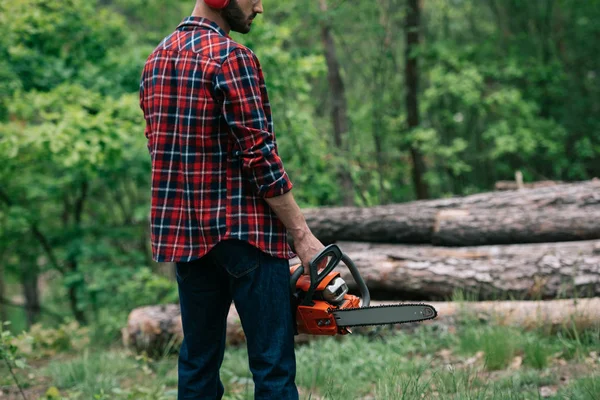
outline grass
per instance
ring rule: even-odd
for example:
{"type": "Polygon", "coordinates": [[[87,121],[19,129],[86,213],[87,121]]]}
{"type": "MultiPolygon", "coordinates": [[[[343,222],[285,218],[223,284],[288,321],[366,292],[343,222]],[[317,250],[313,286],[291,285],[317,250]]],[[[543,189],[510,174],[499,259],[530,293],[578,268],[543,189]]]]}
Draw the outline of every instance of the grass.
{"type": "MultiPolygon", "coordinates": [[[[372,399],[539,399],[541,387],[551,392],[550,399],[600,400],[600,360],[590,362],[590,352],[600,350],[600,329],[579,332],[568,329],[551,335],[540,332],[490,325],[479,320],[457,325],[455,330],[433,325],[423,325],[411,333],[403,331],[374,337],[351,335],[340,338],[323,338],[297,347],[297,382],[303,400],[372,399]]],[[[134,355],[119,347],[107,348],[91,347],[79,354],[60,354],[21,374],[28,386],[29,400],[48,397],[43,395],[49,387],[56,386],[61,397],[49,397],[56,399],[146,399],[164,400],[176,398],[177,376],[177,358],[167,352],[155,359],[134,355]]],[[[227,400],[252,399],[254,387],[248,365],[246,348],[240,347],[227,349],[221,373],[227,400]]],[[[0,366],[0,377],[5,373],[0,366]]],[[[4,379],[1,385],[10,385],[4,379]]]]}
{"type": "Polygon", "coordinates": [[[597,371],[593,376],[583,378],[578,380],[573,384],[566,388],[561,390],[559,394],[562,398],[566,398],[572,400],[585,400],[589,399],[596,400],[600,399],[600,372],[597,371]]]}
{"type": "Polygon", "coordinates": [[[559,349],[558,346],[552,345],[548,339],[534,335],[524,335],[524,343],[523,347],[524,357],[524,363],[533,368],[540,370],[547,367],[549,355],[559,349]]]}
{"type": "MultiPolygon", "coordinates": [[[[146,399],[153,400],[172,398],[169,394],[168,387],[177,385],[177,379],[172,359],[166,358],[154,361],[122,351],[115,350],[91,352],[87,349],[82,355],[66,360],[52,360],[42,371],[43,375],[50,377],[52,384],[69,395],[69,398],[85,399],[106,398],[146,399]]],[[[175,392],[171,391],[171,395],[175,392]]]]}

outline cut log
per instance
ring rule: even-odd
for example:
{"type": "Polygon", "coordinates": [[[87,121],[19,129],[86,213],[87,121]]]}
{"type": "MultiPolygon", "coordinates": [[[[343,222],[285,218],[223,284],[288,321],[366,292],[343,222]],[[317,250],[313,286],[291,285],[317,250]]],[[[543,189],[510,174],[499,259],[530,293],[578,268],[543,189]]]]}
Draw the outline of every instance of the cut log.
{"type": "MultiPolygon", "coordinates": [[[[385,299],[404,299],[449,300],[457,289],[479,300],[515,299],[526,300],[600,296],[600,241],[577,241],[556,243],[484,246],[453,248],[424,245],[411,245],[341,242],[337,243],[340,248],[357,266],[371,293],[372,298],[385,299]]],[[[351,290],[355,291],[356,285],[347,267],[342,263],[334,270],[339,271],[351,290]]],[[[296,258],[289,261],[291,266],[300,261],[296,258]]]]}
{"type": "Polygon", "coordinates": [[[557,185],[516,191],[491,192],[462,197],[443,199],[416,201],[398,204],[370,207],[326,207],[303,209],[310,230],[325,244],[341,241],[352,241],[390,243],[424,243],[448,246],[459,246],[516,243],[541,243],[549,241],[564,241],[600,239],[600,180],[596,179],[590,181],[557,185]]]}
{"type": "MultiPolygon", "coordinates": [[[[562,328],[582,330],[600,328],[600,298],[574,300],[570,299],[546,301],[455,302],[427,302],[436,308],[438,315],[435,319],[416,323],[389,325],[395,329],[408,330],[414,326],[437,324],[452,326],[463,321],[479,320],[499,325],[519,327],[526,330],[539,329],[549,332],[553,332],[562,328]]],[[[182,339],[181,321],[178,304],[165,306],[149,306],[136,309],[130,313],[128,324],[122,331],[124,344],[129,348],[138,352],[146,351],[150,355],[162,354],[166,351],[177,351],[182,339]]],[[[235,307],[232,304],[228,319],[227,344],[232,346],[245,344],[245,339],[235,307]]],[[[299,344],[314,340],[324,339],[328,336],[298,335],[295,342],[299,344]]],[[[365,333],[370,331],[369,327],[352,329],[354,333],[365,333]]],[[[371,305],[396,304],[388,301],[383,302],[373,301],[371,305]]],[[[342,340],[347,336],[337,335],[335,339],[342,340]]]]}
{"type": "MultiPolygon", "coordinates": [[[[523,183],[523,188],[528,189],[532,189],[550,186],[554,186],[558,184],[562,184],[562,181],[555,181],[547,180],[545,181],[539,181],[533,182],[523,183]]],[[[519,190],[519,183],[516,181],[497,181],[494,188],[498,191],[515,190],[519,190]]]]}
{"type": "MultiPolygon", "coordinates": [[[[161,305],[140,307],[131,311],[128,317],[127,325],[121,329],[122,339],[125,346],[139,352],[145,351],[152,357],[161,355],[167,352],[177,351],[183,338],[180,308],[178,304],[161,305]]],[[[232,303],[227,321],[227,336],[226,341],[228,345],[239,345],[245,342],[245,338],[237,310],[232,303]]],[[[296,343],[305,343],[310,339],[309,335],[300,334],[295,337],[296,343]]]]}
{"type": "Polygon", "coordinates": [[[519,327],[525,330],[541,329],[551,333],[563,329],[571,330],[576,328],[578,332],[588,329],[600,329],[600,314],[597,309],[600,305],[600,298],[588,298],[586,299],[564,299],[541,301],[494,301],[472,302],[429,302],[438,312],[439,317],[434,320],[420,322],[425,325],[446,320],[451,325],[450,318],[459,321],[466,319],[484,321],[494,325],[519,327]]]}

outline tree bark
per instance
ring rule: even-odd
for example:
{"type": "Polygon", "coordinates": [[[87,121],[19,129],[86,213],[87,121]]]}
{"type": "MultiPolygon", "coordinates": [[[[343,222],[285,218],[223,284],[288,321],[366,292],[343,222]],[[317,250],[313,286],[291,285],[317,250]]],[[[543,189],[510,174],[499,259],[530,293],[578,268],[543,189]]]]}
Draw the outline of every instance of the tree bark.
{"type": "Polygon", "coordinates": [[[6,295],[5,292],[5,282],[4,284],[5,276],[5,272],[4,265],[2,261],[5,248],[0,251],[0,323],[8,320],[8,314],[4,304],[2,303],[1,299],[4,299],[6,295]]]}
{"type": "MultiPolygon", "coordinates": [[[[405,78],[407,90],[406,94],[407,116],[408,128],[411,130],[419,126],[418,97],[418,84],[419,76],[417,55],[413,54],[418,48],[420,37],[420,9],[419,0],[408,0],[408,8],[406,18],[405,78]]],[[[410,152],[413,164],[412,176],[416,194],[418,199],[425,199],[429,198],[428,188],[426,183],[423,178],[425,171],[425,165],[423,157],[418,148],[411,145],[410,152]]]]}
{"type": "Polygon", "coordinates": [[[492,192],[446,199],[426,200],[372,207],[327,207],[304,209],[303,213],[311,230],[324,244],[341,240],[350,241],[396,243],[422,243],[451,246],[522,243],[541,243],[549,241],[589,240],[600,238],[600,180],[565,184],[515,191],[492,192]]]}
{"type": "Polygon", "coordinates": [[[40,299],[38,287],[38,275],[37,268],[31,267],[20,275],[25,302],[25,309],[28,328],[38,321],[41,312],[40,299]]]}
{"type": "MultiPolygon", "coordinates": [[[[395,329],[408,331],[411,327],[435,324],[452,326],[456,323],[475,319],[503,326],[513,326],[528,330],[539,329],[554,332],[564,328],[569,329],[576,328],[579,332],[586,329],[598,329],[600,325],[600,315],[597,311],[600,307],[600,298],[574,300],[570,299],[546,301],[459,302],[427,302],[435,308],[439,314],[435,319],[413,323],[388,325],[395,329]]],[[[122,329],[122,340],[127,347],[138,352],[146,351],[149,355],[161,355],[166,351],[177,351],[182,339],[181,318],[178,304],[161,306],[149,306],[135,309],[130,313],[127,326],[122,329]]],[[[234,305],[232,304],[227,322],[227,345],[237,346],[245,344],[245,339],[239,318],[234,305]]],[[[297,335],[294,340],[299,344],[311,341],[328,338],[327,336],[311,335],[297,335]]],[[[358,334],[370,332],[373,327],[357,327],[351,330],[358,334]]],[[[373,301],[370,305],[396,304],[396,302],[381,302],[373,301]]],[[[343,340],[345,335],[336,335],[336,339],[343,340]]]]}
{"type": "MultiPolygon", "coordinates": [[[[337,245],[354,262],[371,293],[371,298],[386,299],[448,300],[459,290],[479,300],[511,299],[547,299],[573,297],[589,297],[600,296],[600,241],[580,241],[574,242],[452,248],[424,245],[420,246],[347,242],[341,242],[337,245]]],[[[339,271],[351,290],[356,292],[356,285],[347,267],[341,262],[335,270],[339,271]]],[[[290,266],[299,263],[296,257],[290,261],[290,266]]]]}
{"type": "MultiPolygon", "coordinates": [[[[78,297],[78,289],[83,289],[84,282],[82,280],[71,284],[68,288],[68,297],[71,310],[77,322],[83,325],[87,325],[88,321],[85,312],[80,307],[80,303],[78,297]]],[[[73,217],[74,221],[73,223],[76,230],[81,230],[81,224],[83,211],[89,188],[89,183],[83,178],[80,184],[80,194],[75,202],[74,206],[73,217]]],[[[71,253],[65,263],[69,272],[74,273],[78,273],[78,260],[80,249],[71,253]]],[[[69,226],[67,217],[63,218],[63,222],[66,228],[69,226]]]]}
{"type": "MultiPolygon", "coordinates": [[[[331,109],[334,132],[334,141],[335,145],[342,153],[345,157],[349,152],[349,147],[347,138],[349,131],[349,121],[347,107],[345,86],[340,71],[340,64],[336,52],[335,44],[330,25],[328,21],[321,23],[321,35],[328,71],[328,79],[330,90],[331,109]]],[[[352,179],[348,169],[340,165],[339,178],[341,183],[343,204],[347,206],[354,204],[354,191],[352,179]]],[[[324,13],[328,11],[327,0],[320,0],[320,8],[324,13]]]]}

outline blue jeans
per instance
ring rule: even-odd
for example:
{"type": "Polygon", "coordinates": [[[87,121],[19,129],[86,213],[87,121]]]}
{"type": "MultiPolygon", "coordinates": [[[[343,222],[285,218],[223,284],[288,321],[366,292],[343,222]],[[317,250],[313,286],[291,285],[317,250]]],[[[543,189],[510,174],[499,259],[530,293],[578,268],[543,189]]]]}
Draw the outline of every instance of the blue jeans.
{"type": "Polygon", "coordinates": [[[180,349],[178,363],[178,399],[222,399],[224,390],[219,371],[223,360],[226,341],[226,322],[231,303],[235,303],[246,339],[250,369],[255,386],[255,399],[297,400],[299,396],[295,383],[296,365],[294,344],[295,326],[289,285],[290,273],[288,260],[273,257],[244,241],[232,239],[220,242],[203,258],[189,262],[176,263],[176,274],[178,285],[184,338],[180,349]]]}

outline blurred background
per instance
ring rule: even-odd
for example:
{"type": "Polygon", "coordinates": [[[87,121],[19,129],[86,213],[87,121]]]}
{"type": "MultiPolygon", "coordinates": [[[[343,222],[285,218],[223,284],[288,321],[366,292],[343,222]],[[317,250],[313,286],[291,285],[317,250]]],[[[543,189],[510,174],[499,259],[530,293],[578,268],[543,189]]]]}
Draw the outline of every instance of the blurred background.
{"type": "MultiPolygon", "coordinates": [[[[232,34],[234,39],[250,47],[261,61],[272,106],[276,138],[285,167],[295,185],[294,197],[316,220],[325,206],[369,207],[490,192],[516,183],[587,181],[600,176],[600,0],[263,0],[265,14],[257,18],[249,35],[232,34]]],[[[124,352],[121,333],[133,308],[179,302],[172,265],[152,262],[149,236],[150,164],[138,94],[141,72],[148,54],[193,10],[194,0],[4,0],[0,2],[0,322],[0,395],[16,398],[62,399],[65,389],[70,399],[167,399],[176,397],[176,359],[166,354],[153,360],[146,354],[124,352]]],[[[494,393],[509,391],[519,398],[550,397],[577,372],[597,368],[600,331],[573,331],[567,335],[530,335],[523,330],[476,326],[469,321],[464,329],[447,327],[412,336],[393,336],[378,344],[359,337],[323,347],[307,346],[298,351],[301,394],[337,393],[339,398],[397,398],[399,387],[412,388],[414,398],[480,394],[469,375],[452,368],[485,362],[489,370],[508,368],[510,380],[494,382],[494,393]],[[443,370],[436,387],[399,380],[399,371],[415,379],[433,358],[443,370]],[[362,354],[368,365],[353,361],[354,354],[362,354]],[[377,381],[380,397],[371,397],[377,381]]],[[[468,283],[480,254],[469,249],[427,256],[434,268],[440,257],[452,258],[443,266],[450,275],[441,286],[421,279],[417,292],[465,285],[515,286],[527,296],[556,288],[536,275],[554,271],[553,279],[575,279],[575,284],[597,287],[600,244],[581,243],[574,246],[526,247],[520,253],[508,246],[482,258],[483,272],[509,270],[498,278],[468,283]]],[[[550,208],[537,208],[540,194],[521,202],[521,191],[507,197],[516,206],[488,216],[505,222],[500,240],[546,238],[525,238],[541,225],[557,228],[562,239],[599,233],[590,212],[597,212],[597,182],[561,195],[562,186],[548,191],[550,208]]],[[[242,347],[227,353],[223,373],[229,399],[251,398],[251,377],[242,347]]],[[[396,265],[405,273],[410,262],[423,263],[423,255],[398,245],[394,259],[375,246],[360,268],[396,265]]],[[[419,228],[429,236],[437,202],[429,207],[405,208],[407,239],[419,228]]],[[[571,399],[590,399],[600,392],[600,376],[573,382],[571,399]]],[[[480,242],[490,226],[483,220],[478,229],[449,230],[446,239],[453,242],[471,233],[470,241],[480,242]]],[[[338,217],[356,241],[373,239],[342,212],[338,217]]],[[[379,213],[364,222],[377,232],[379,213]]],[[[371,273],[372,282],[384,281],[388,275],[371,273]]],[[[489,211],[473,211],[476,218],[489,211]]]]}
{"type": "MultiPolygon", "coordinates": [[[[492,190],[497,181],[512,180],[519,170],[525,182],[545,180],[578,181],[600,176],[600,2],[595,0],[387,0],[365,1],[321,0],[263,0],[265,13],[257,18],[250,35],[231,34],[256,52],[263,67],[273,110],[276,135],[284,165],[295,185],[295,196],[302,207],[346,205],[368,206],[470,194],[492,190]]],[[[151,260],[148,231],[150,164],[138,94],[140,73],[149,52],[193,10],[194,1],[124,0],[7,0],[0,2],[0,320],[11,320],[10,329],[17,333],[38,323],[53,327],[66,317],[92,329],[96,341],[117,342],[130,310],[140,305],[178,302],[170,269],[151,260]]]]}

